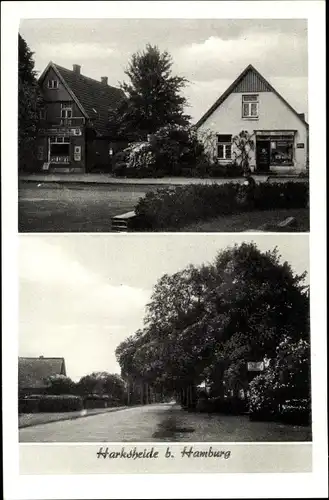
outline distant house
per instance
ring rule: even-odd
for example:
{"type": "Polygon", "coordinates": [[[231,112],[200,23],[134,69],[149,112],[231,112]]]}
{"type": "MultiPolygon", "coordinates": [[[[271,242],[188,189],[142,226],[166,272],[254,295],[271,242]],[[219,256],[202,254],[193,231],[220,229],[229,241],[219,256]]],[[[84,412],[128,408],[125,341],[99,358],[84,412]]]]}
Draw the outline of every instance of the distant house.
{"type": "Polygon", "coordinates": [[[252,137],[255,147],[251,155],[250,168],[256,172],[262,172],[297,173],[305,171],[308,167],[308,125],[305,120],[304,114],[296,112],[292,107],[253,66],[249,65],[201,118],[196,125],[200,138],[210,137],[210,143],[204,143],[209,152],[222,164],[230,164],[234,159],[234,148],[232,144],[233,137],[243,131],[247,131],[252,137]]]}
{"type": "Polygon", "coordinates": [[[56,375],[62,375],[66,376],[66,367],[64,358],[60,357],[45,357],[41,356],[39,357],[19,357],[18,362],[18,381],[19,393],[21,397],[30,394],[37,394],[45,392],[48,386],[46,381],[48,377],[56,375]]]}
{"type": "Polygon", "coordinates": [[[50,62],[39,78],[39,83],[44,101],[44,106],[40,113],[37,148],[38,170],[46,169],[52,172],[85,172],[99,166],[109,164],[112,155],[118,146],[117,142],[112,140],[107,131],[107,126],[110,109],[114,109],[125,97],[124,93],[121,89],[108,85],[108,77],[102,77],[100,81],[92,79],[81,74],[81,68],[78,64],[73,65],[73,71],[50,62]]]}

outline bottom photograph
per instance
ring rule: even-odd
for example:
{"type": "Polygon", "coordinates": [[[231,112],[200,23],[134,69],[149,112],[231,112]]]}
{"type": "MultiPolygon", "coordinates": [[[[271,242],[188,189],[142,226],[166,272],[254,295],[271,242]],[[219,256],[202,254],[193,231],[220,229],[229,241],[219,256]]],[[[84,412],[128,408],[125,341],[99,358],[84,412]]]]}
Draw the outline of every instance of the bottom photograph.
{"type": "MultiPolygon", "coordinates": [[[[19,442],[23,443],[182,442],[198,443],[243,442],[303,442],[312,440],[311,409],[309,238],[307,234],[198,234],[26,235],[19,235],[19,335],[18,380],[19,442]]],[[[185,446],[185,453],[194,454],[193,446],[185,446]]]]}

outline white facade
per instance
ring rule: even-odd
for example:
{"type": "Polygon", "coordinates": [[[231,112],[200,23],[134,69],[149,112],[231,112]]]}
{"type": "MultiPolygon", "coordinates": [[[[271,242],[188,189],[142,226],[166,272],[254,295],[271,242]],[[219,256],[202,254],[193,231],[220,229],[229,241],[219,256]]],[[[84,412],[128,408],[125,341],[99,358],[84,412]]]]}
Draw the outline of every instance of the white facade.
{"type": "Polygon", "coordinates": [[[207,150],[213,157],[217,157],[219,162],[223,164],[230,164],[234,159],[235,155],[234,146],[229,152],[228,137],[237,135],[242,131],[247,131],[254,143],[254,150],[250,152],[250,166],[253,171],[261,171],[266,169],[270,171],[298,173],[305,171],[308,166],[308,126],[275,91],[249,91],[237,91],[233,89],[213,111],[209,116],[200,120],[201,124],[197,125],[200,139],[204,141],[207,150]],[[243,103],[249,99],[256,102],[253,108],[243,108],[243,103]],[[225,135],[224,146],[217,147],[225,135]],[[257,116],[243,117],[247,114],[249,109],[249,114],[253,114],[257,116]],[[263,155],[267,155],[265,163],[263,155]],[[268,167],[263,167],[266,162],[268,167]],[[266,150],[262,148],[263,144],[266,150]]]}

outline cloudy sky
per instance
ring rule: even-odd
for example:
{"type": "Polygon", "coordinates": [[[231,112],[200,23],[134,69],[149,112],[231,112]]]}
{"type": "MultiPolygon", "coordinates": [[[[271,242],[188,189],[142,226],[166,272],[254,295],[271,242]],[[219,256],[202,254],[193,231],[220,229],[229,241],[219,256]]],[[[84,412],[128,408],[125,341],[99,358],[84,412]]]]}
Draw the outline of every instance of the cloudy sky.
{"type": "Polygon", "coordinates": [[[124,72],[130,58],[133,53],[144,49],[147,43],[157,45],[161,51],[167,50],[172,55],[174,63],[173,68],[175,73],[186,77],[190,83],[185,92],[190,104],[189,113],[194,121],[200,118],[203,114],[250,62],[279,91],[298,112],[307,112],[308,63],[307,58],[307,22],[303,20],[256,20],[156,19],[26,19],[21,21],[20,32],[35,53],[36,70],[42,72],[50,60],[70,69],[74,63],[80,64],[85,75],[99,80],[101,76],[108,76],[110,84],[115,86],[127,79],[124,72]]]}
{"type": "Polygon", "coordinates": [[[164,235],[87,235],[72,234],[68,235],[25,235],[20,238],[19,267],[20,294],[19,301],[19,356],[65,356],[68,375],[75,379],[93,371],[120,372],[114,352],[117,345],[142,326],[145,308],[149,300],[153,286],[164,273],[173,273],[192,263],[196,265],[213,260],[220,249],[244,241],[255,241],[261,250],[272,249],[277,245],[284,260],[288,261],[296,272],[301,273],[309,268],[308,245],[308,235],[210,235],[196,234],[168,236],[164,235]]]}

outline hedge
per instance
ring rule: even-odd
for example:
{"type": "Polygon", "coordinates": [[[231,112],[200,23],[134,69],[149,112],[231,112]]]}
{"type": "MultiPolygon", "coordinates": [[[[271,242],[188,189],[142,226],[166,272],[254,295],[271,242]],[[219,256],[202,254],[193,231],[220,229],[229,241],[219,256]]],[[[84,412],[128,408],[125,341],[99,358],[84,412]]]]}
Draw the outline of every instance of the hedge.
{"type": "Polygon", "coordinates": [[[215,183],[206,185],[202,184],[161,188],[156,191],[148,192],[144,197],[140,199],[135,209],[136,215],[143,219],[145,228],[156,230],[166,230],[175,229],[189,223],[203,220],[220,215],[227,215],[243,211],[258,210],[300,208],[306,208],[308,204],[309,191],[308,182],[264,183],[256,186],[253,198],[246,203],[241,203],[241,193],[244,188],[241,183],[231,182],[219,185],[215,183]]]}
{"type": "Polygon", "coordinates": [[[106,395],[91,394],[86,396],[85,396],[83,401],[84,407],[84,408],[88,409],[113,407],[122,405],[123,403],[111,397],[106,395]]]}
{"type": "Polygon", "coordinates": [[[27,398],[20,398],[19,401],[19,413],[37,413],[39,410],[39,404],[40,398],[38,397],[29,397],[27,398]]]}
{"type": "Polygon", "coordinates": [[[62,412],[79,411],[83,409],[83,400],[80,396],[70,395],[46,395],[39,399],[39,412],[62,412]]]}

